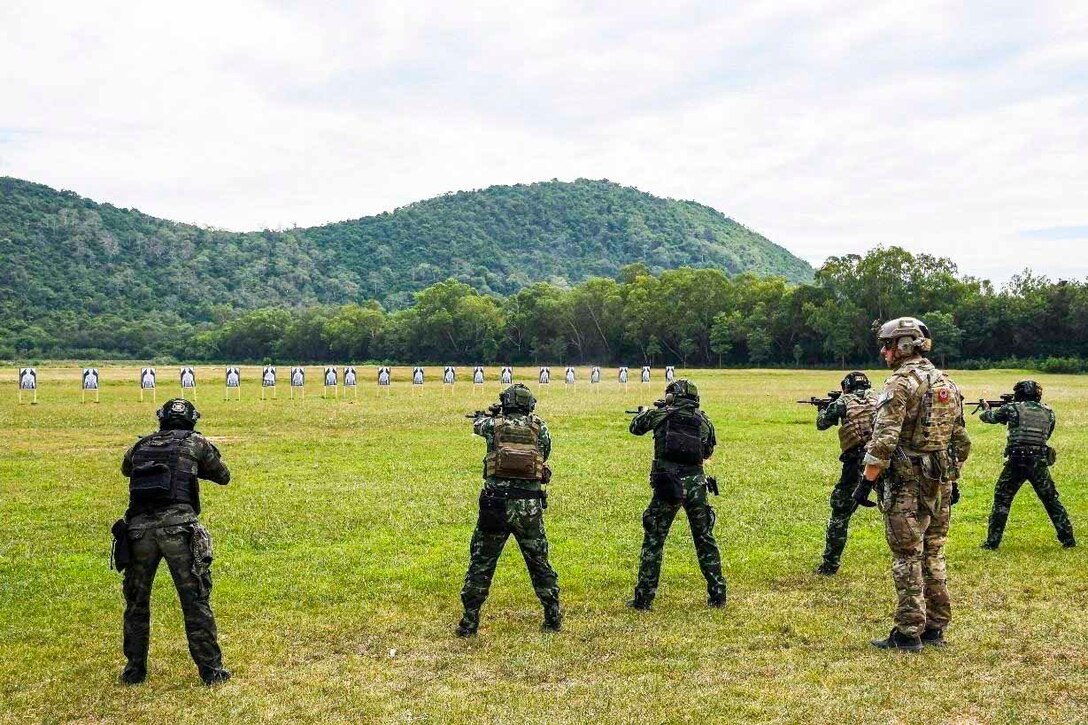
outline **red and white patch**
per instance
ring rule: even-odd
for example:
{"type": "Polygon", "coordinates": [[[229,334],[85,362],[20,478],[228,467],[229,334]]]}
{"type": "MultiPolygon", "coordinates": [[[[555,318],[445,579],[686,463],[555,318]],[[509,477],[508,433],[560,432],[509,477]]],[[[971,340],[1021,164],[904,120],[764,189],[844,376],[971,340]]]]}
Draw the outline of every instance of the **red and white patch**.
{"type": "Polygon", "coordinates": [[[950,390],[943,388],[938,390],[937,395],[938,401],[942,403],[948,402],[950,398],[950,390]]]}

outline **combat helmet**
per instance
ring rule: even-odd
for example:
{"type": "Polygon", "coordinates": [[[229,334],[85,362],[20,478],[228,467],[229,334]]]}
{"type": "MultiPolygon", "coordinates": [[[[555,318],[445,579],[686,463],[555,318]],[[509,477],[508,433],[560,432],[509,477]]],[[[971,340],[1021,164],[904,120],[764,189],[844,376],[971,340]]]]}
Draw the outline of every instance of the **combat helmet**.
{"type": "Polygon", "coordinates": [[[871,384],[866,374],[860,371],[852,371],[842,379],[840,386],[844,393],[850,393],[871,388],[871,384]]]}
{"type": "Polygon", "coordinates": [[[192,429],[200,417],[199,413],[191,402],[183,398],[175,398],[165,402],[161,408],[156,411],[156,416],[160,423],[160,428],[185,428],[192,429]]]}
{"type": "Polygon", "coordinates": [[[1023,380],[1016,383],[1013,388],[1014,401],[1041,401],[1043,390],[1042,386],[1035,381],[1031,380],[1023,380]]]}
{"type": "Polygon", "coordinates": [[[500,393],[500,402],[505,412],[513,412],[530,413],[535,409],[536,401],[535,397],[529,388],[523,384],[519,383],[515,383],[504,390],[500,393]]]}
{"type": "Polygon", "coordinates": [[[900,355],[927,352],[932,349],[932,338],[929,330],[925,323],[915,317],[900,317],[888,321],[879,327],[876,337],[883,347],[889,348],[894,345],[900,355]]]}
{"type": "Polygon", "coordinates": [[[665,390],[666,398],[666,402],[670,403],[677,399],[687,399],[699,403],[699,395],[697,386],[686,379],[677,379],[668,384],[665,390]],[[668,398],[672,395],[672,401],[668,398]]]}

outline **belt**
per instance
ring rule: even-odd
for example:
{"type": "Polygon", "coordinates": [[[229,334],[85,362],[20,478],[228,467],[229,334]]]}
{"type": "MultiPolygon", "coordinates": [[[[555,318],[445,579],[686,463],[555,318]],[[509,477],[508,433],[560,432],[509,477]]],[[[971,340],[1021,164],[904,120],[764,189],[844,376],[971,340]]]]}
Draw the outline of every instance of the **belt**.
{"type": "Polygon", "coordinates": [[[543,499],[545,495],[543,491],[539,490],[532,490],[517,488],[506,488],[504,489],[496,489],[484,490],[481,495],[486,498],[510,500],[513,499],[543,499]]]}

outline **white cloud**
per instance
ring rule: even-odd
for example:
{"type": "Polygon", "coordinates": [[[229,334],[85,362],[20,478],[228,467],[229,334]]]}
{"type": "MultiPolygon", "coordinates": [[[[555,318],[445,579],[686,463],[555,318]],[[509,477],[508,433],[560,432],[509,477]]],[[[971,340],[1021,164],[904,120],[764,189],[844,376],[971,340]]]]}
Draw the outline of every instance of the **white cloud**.
{"type": "Polygon", "coordinates": [[[1088,11],[1069,3],[781,3],[479,2],[268,3],[252,1],[233,3],[144,4],[11,2],[0,5],[0,98],[0,171],[169,218],[237,229],[314,224],[374,213],[450,190],[554,178],[609,178],[657,194],[707,202],[812,261],[885,243],[949,255],[967,272],[1002,280],[1027,265],[1053,276],[1088,276],[1088,253],[1072,242],[1032,243],[1028,255],[1020,230],[1087,225],[1088,168],[1081,161],[1088,138],[1088,11]]]}

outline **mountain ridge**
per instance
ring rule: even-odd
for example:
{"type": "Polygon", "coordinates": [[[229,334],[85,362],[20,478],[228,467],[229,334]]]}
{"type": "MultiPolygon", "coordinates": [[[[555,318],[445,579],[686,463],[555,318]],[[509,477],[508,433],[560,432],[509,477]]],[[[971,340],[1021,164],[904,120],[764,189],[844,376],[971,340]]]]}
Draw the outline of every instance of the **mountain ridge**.
{"type": "Polygon", "coordinates": [[[388,212],[312,227],[238,232],[172,221],[21,179],[1,177],[0,194],[0,311],[24,319],[73,312],[173,315],[198,322],[224,316],[223,308],[248,309],[271,305],[297,306],[376,300],[393,309],[410,305],[414,292],[451,276],[485,293],[507,295],[537,281],[572,285],[592,276],[614,277],[625,264],[641,262],[654,272],[681,266],[712,267],[734,274],[780,275],[795,283],[812,280],[811,265],[711,207],[695,202],[662,198],[605,180],[547,181],[454,192],[409,203],[388,212]]]}

